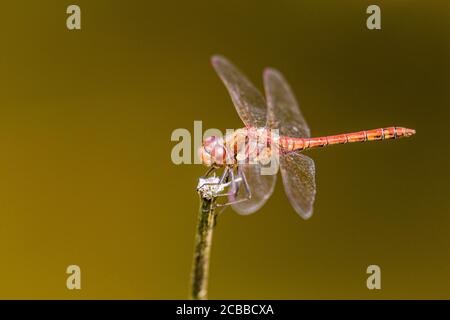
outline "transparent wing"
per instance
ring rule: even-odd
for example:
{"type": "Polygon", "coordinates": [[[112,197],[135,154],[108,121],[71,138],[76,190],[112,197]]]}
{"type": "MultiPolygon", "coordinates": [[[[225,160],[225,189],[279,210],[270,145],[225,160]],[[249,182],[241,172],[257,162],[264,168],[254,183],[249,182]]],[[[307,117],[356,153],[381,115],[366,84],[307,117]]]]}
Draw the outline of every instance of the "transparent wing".
{"type": "Polygon", "coordinates": [[[310,130],[300,110],[297,102],[287,82],[279,71],[270,68],[265,70],[264,75],[264,84],[268,108],[267,117],[267,126],[271,128],[279,129],[279,135],[302,138],[306,138],[310,137],[310,130]]]}
{"type": "Polygon", "coordinates": [[[310,158],[300,153],[288,153],[280,156],[280,170],[283,178],[283,182],[286,193],[291,204],[295,210],[302,218],[307,219],[313,214],[313,205],[315,198],[316,191],[315,176],[315,168],[314,161],[310,158]]]}
{"type": "Polygon", "coordinates": [[[267,106],[263,96],[245,76],[230,62],[222,56],[212,56],[212,65],[225,85],[228,90],[232,100],[241,119],[247,127],[265,127],[266,121],[267,106]]]}
{"type": "MultiPolygon", "coordinates": [[[[256,165],[244,164],[241,168],[247,180],[251,193],[252,197],[248,200],[232,205],[233,210],[242,215],[247,215],[255,212],[261,208],[269,198],[273,192],[275,186],[276,180],[277,175],[260,175],[260,166],[256,165]]],[[[244,186],[241,183],[240,188],[240,194],[243,190],[244,186]]]]}

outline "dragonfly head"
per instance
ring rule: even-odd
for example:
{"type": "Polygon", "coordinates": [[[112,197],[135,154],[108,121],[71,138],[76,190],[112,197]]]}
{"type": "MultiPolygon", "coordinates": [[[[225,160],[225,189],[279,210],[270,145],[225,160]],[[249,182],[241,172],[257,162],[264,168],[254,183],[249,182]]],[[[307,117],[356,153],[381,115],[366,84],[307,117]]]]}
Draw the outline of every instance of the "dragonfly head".
{"type": "Polygon", "coordinates": [[[219,137],[211,136],[203,140],[202,146],[199,150],[199,156],[203,164],[207,166],[221,167],[225,165],[226,161],[227,154],[226,149],[224,145],[224,140],[219,137]]]}

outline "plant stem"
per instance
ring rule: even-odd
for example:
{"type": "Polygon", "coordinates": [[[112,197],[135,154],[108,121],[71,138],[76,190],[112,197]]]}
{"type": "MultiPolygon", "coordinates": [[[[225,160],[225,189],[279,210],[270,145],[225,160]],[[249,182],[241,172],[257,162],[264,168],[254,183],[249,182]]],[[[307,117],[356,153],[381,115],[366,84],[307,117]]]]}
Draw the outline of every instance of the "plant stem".
{"type": "Polygon", "coordinates": [[[200,205],[198,218],[197,231],[195,241],[194,261],[193,264],[192,279],[191,298],[195,300],[207,300],[207,289],[209,269],[210,255],[213,231],[216,216],[214,212],[214,206],[215,198],[207,199],[200,197],[200,205]]]}

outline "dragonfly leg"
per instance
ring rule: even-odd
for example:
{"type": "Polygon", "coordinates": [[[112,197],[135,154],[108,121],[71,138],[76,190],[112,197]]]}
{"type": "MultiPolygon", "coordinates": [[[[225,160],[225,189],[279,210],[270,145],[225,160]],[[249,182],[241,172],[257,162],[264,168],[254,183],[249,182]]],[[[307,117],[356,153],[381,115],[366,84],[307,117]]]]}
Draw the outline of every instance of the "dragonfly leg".
{"type": "Polygon", "coordinates": [[[210,167],[204,175],[203,177],[206,178],[217,169],[214,167],[210,167]]]}
{"type": "Polygon", "coordinates": [[[226,167],[225,168],[221,177],[218,184],[223,184],[226,179],[228,178],[230,171],[229,167],[228,166],[226,167]]]}
{"type": "Polygon", "coordinates": [[[237,200],[231,201],[224,203],[214,205],[217,207],[224,207],[232,205],[243,202],[250,200],[246,197],[246,198],[239,199],[237,200]]]}
{"type": "MultiPolygon", "coordinates": [[[[210,167],[207,171],[201,178],[203,180],[212,180],[207,178],[209,177],[212,173],[214,173],[213,177],[215,177],[215,173],[216,169],[215,167],[210,167]]],[[[200,183],[197,187],[197,190],[199,190],[206,186],[211,185],[217,185],[217,182],[205,182],[200,185],[200,183]]]]}
{"type": "Polygon", "coordinates": [[[211,178],[207,178],[214,170],[215,168],[209,169],[204,178],[206,180],[196,189],[201,191],[209,197],[219,198],[220,197],[226,197],[229,201],[222,203],[217,203],[213,206],[217,208],[222,207],[217,214],[221,213],[225,207],[234,204],[243,202],[249,200],[251,197],[251,191],[244,173],[239,166],[237,167],[235,176],[234,168],[230,167],[225,167],[223,172],[220,177],[216,178],[215,176],[211,178]],[[242,183],[245,189],[245,194],[243,198],[237,199],[242,183]],[[220,192],[226,189],[229,188],[227,192],[220,192]]]}
{"type": "MultiPolygon", "coordinates": [[[[237,200],[228,201],[228,202],[221,204],[216,204],[217,207],[220,207],[227,206],[243,202],[248,200],[251,199],[251,191],[244,173],[238,166],[237,174],[238,172],[238,177],[235,181],[235,182],[239,179],[239,182],[242,181],[245,189],[246,193],[245,197],[242,198],[237,200]]],[[[231,192],[226,195],[228,196],[233,196],[233,199],[236,199],[239,189],[237,188],[231,192]]],[[[234,175],[232,175],[233,179],[234,179],[234,175]]]]}
{"type": "Polygon", "coordinates": [[[226,182],[223,182],[218,184],[222,186],[222,189],[226,189],[225,188],[230,186],[231,184],[231,191],[226,193],[219,193],[215,195],[218,197],[227,196],[225,197],[231,196],[237,194],[236,188],[237,182],[240,182],[241,180],[240,178],[236,179],[235,178],[233,169],[228,168],[227,173],[226,171],[226,176],[222,175],[221,181],[223,181],[230,180],[226,182]]]}
{"type": "Polygon", "coordinates": [[[231,192],[234,200],[239,193],[241,183],[242,179],[239,175],[239,166],[237,169],[237,176],[238,176],[235,180],[234,173],[232,173],[232,181],[231,192]]]}
{"type": "Polygon", "coordinates": [[[208,197],[215,197],[228,196],[232,193],[221,193],[223,190],[233,184],[233,190],[236,188],[234,187],[235,181],[233,171],[233,169],[229,167],[226,167],[220,177],[215,178],[215,174],[212,178],[207,178],[207,175],[211,173],[214,170],[208,170],[206,176],[201,178],[196,190],[204,194],[208,197]]]}
{"type": "Polygon", "coordinates": [[[243,181],[244,187],[247,193],[246,198],[247,196],[247,200],[250,200],[252,196],[251,189],[249,186],[247,179],[242,169],[238,168],[239,174],[241,177],[243,181]]]}

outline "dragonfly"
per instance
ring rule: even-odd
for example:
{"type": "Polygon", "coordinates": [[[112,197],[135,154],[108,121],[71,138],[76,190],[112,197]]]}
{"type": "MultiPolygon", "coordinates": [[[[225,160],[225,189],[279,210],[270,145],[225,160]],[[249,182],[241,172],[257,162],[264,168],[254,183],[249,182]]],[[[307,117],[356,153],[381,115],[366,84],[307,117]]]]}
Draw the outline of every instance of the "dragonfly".
{"type": "Polygon", "coordinates": [[[270,174],[263,174],[263,170],[272,159],[276,163],[276,167],[281,172],[284,188],[288,199],[293,208],[302,218],[307,219],[311,217],[316,194],[315,167],[314,161],[302,152],[310,149],[339,144],[394,139],[409,137],[415,134],[415,130],[407,128],[394,126],[363,131],[311,138],[309,127],[300,109],[297,101],[288,83],[278,69],[266,68],[263,73],[265,99],[260,92],[240,70],[224,57],[218,55],[211,58],[212,65],[227,89],[234,105],[245,127],[229,133],[223,137],[211,136],[204,139],[199,150],[200,161],[209,168],[207,172],[200,180],[197,190],[209,190],[209,197],[225,197],[226,201],[216,206],[231,206],[237,213],[245,215],[253,213],[260,209],[273,193],[277,177],[277,171],[270,174]],[[223,173],[218,177],[215,172],[223,168],[223,173]]]}

